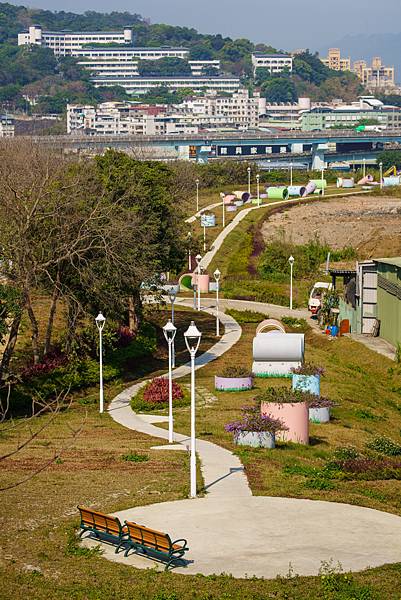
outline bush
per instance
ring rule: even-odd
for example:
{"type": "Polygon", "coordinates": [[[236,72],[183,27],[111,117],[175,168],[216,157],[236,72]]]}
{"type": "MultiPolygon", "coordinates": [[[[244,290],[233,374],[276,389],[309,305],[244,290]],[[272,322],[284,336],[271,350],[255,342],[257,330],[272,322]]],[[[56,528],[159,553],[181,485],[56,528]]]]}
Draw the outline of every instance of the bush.
{"type": "Polygon", "coordinates": [[[321,367],[316,366],[311,363],[303,363],[300,367],[294,368],[291,369],[292,373],[297,374],[309,376],[322,376],[324,373],[324,369],[321,367]]]}
{"type": "Polygon", "coordinates": [[[255,401],[260,404],[265,402],[268,403],[274,403],[283,404],[292,403],[311,402],[317,399],[315,395],[305,392],[284,387],[277,388],[275,387],[267,387],[266,389],[255,397],[255,401]]]}
{"type": "Polygon", "coordinates": [[[122,455],[121,459],[127,462],[145,462],[149,460],[149,456],[145,454],[139,454],[135,452],[130,452],[130,453],[123,455],[122,455]]]}
{"type": "Polygon", "coordinates": [[[241,420],[232,422],[225,425],[225,431],[233,433],[235,437],[244,432],[256,432],[261,433],[265,432],[274,433],[288,429],[282,422],[267,415],[260,415],[260,405],[256,404],[253,406],[246,406],[242,408],[243,415],[241,420]]]}
{"type": "Polygon", "coordinates": [[[243,378],[252,376],[252,374],[250,370],[246,367],[242,366],[229,366],[224,369],[221,376],[227,378],[243,378]]]}
{"type": "MultiPolygon", "coordinates": [[[[154,379],[145,386],[143,394],[143,398],[146,402],[153,403],[163,403],[168,402],[169,398],[169,383],[168,379],[161,377],[154,379]]],[[[181,387],[181,386],[174,381],[172,381],[172,395],[173,401],[176,400],[181,399],[185,396],[181,387]]]]}
{"type": "Polygon", "coordinates": [[[304,332],[309,331],[310,327],[305,319],[302,318],[300,319],[293,317],[286,316],[281,318],[281,322],[288,327],[288,328],[297,330],[297,332],[304,332]]]}
{"type": "Polygon", "coordinates": [[[395,442],[389,438],[385,436],[378,436],[371,441],[367,444],[367,448],[371,449],[380,454],[388,456],[401,456],[401,445],[395,442]]]}

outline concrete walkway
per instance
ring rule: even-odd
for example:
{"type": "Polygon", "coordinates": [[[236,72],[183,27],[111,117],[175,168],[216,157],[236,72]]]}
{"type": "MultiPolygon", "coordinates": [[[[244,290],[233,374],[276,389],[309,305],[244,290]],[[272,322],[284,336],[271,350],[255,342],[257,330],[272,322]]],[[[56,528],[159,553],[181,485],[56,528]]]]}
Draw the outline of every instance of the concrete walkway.
{"type": "Polygon", "coordinates": [[[395,361],[396,355],[396,349],[388,342],[382,338],[378,337],[372,337],[368,335],[360,334],[353,334],[346,334],[353,339],[364,345],[370,349],[382,355],[391,360],[395,361]]]}

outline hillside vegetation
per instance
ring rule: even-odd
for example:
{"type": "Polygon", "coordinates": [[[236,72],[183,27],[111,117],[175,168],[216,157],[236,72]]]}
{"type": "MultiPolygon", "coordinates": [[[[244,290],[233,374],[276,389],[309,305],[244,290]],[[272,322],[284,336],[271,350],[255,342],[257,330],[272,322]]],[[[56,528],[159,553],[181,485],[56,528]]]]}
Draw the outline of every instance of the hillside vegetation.
{"type": "MultiPolygon", "coordinates": [[[[263,95],[271,102],[295,101],[300,95],[309,95],[312,99],[326,101],[338,96],[351,101],[362,91],[357,77],[350,73],[339,73],[326,68],[317,56],[307,51],[294,59],[294,74],[284,73],[272,77],[266,69],[259,69],[254,79],[250,53],[255,51],[272,52],[277,50],[268,44],[255,44],[247,39],[234,39],[217,34],[202,34],[192,28],[150,23],[139,15],[125,12],[98,13],[93,11],[77,14],[63,11],[55,12],[0,3],[0,107],[8,110],[29,109],[26,99],[36,98],[35,113],[62,113],[67,102],[87,102],[94,103],[113,99],[121,100],[127,97],[122,88],[95,89],[89,80],[88,74],[79,67],[76,60],[70,57],[55,58],[50,50],[38,47],[32,48],[17,47],[17,33],[36,23],[46,29],[92,31],[119,29],[131,27],[134,33],[134,45],[139,46],[182,46],[190,49],[189,60],[220,59],[223,72],[238,76],[249,89],[260,87],[263,95]]],[[[145,65],[143,60],[139,70],[145,75],[157,68],[161,74],[171,74],[171,64],[145,65]]],[[[158,89],[147,100],[157,102],[166,101],[167,91],[158,89]]],[[[188,61],[180,61],[177,74],[190,72],[188,61]]],[[[182,93],[170,94],[170,100],[181,101],[182,93]]]]}

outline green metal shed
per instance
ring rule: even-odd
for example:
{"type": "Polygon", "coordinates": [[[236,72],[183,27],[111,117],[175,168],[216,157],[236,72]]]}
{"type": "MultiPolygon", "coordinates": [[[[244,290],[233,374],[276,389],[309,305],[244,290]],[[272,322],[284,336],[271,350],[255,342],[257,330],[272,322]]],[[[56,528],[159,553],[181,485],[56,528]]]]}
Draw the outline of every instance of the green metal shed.
{"type": "Polygon", "coordinates": [[[401,342],[401,257],[388,258],[374,259],[377,264],[378,279],[377,284],[377,317],[381,321],[380,332],[380,336],[395,346],[401,342]]]}

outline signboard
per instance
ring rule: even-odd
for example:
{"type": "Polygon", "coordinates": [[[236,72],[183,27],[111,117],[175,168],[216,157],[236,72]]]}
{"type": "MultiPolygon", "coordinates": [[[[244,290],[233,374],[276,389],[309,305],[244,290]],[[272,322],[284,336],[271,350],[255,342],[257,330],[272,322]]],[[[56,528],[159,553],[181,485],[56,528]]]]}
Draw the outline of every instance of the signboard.
{"type": "Polygon", "coordinates": [[[283,154],[291,151],[289,145],[274,145],[270,146],[262,145],[248,145],[240,144],[238,145],[227,146],[221,145],[216,146],[216,155],[220,157],[228,156],[229,157],[254,156],[276,154],[283,154]]]}

